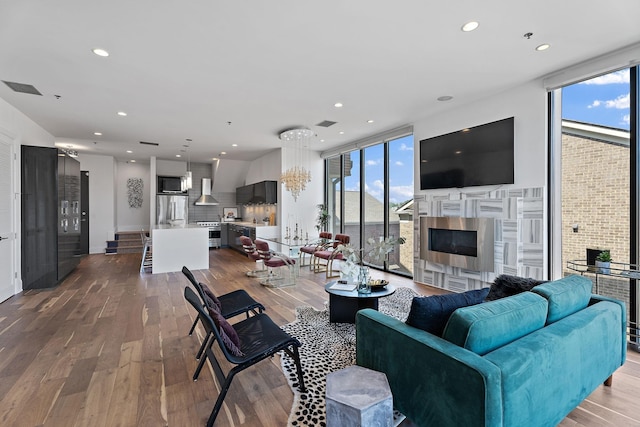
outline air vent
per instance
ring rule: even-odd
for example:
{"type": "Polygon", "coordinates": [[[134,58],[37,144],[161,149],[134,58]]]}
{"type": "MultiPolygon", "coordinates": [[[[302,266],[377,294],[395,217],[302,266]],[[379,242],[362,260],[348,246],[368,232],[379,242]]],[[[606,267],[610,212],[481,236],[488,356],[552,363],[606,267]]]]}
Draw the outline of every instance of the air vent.
{"type": "Polygon", "coordinates": [[[13,82],[2,81],[14,91],[20,93],[32,94],[42,96],[42,94],[32,85],[13,82]]]}
{"type": "Polygon", "coordinates": [[[139,143],[144,145],[159,146],[159,143],[147,142],[143,141],[139,141],[139,143]]]}
{"type": "Polygon", "coordinates": [[[337,123],[337,122],[326,120],[325,120],[315,125],[318,126],[327,128],[337,123]]]}

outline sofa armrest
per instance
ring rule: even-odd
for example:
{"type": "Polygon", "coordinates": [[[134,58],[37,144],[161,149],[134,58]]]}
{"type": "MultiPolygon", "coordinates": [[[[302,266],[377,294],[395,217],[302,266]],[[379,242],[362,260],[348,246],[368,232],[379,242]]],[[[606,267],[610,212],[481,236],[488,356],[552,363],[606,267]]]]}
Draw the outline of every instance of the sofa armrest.
{"type": "Polygon", "coordinates": [[[480,356],[429,333],[410,326],[396,319],[370,309],[358,311],[356,318],[356,352],[357,364],[386,374],[393,394],[394,406],[417,425],[457,426],[498,426],[502,424],[502,382],[500,369],[480,356]]]}
{"type": "Polygon", "coordinates": [[[616,304],[620,307],[621,311],[621,315],[622,323],[621,327],[622,335],[622,358],[620,366],[624,364],[626,359],[627,343],[627,321],[626,306],[624,302],[619,300],[595,294],[592,294],[590,299],[589,306],[597,303],[602,301],[606,301],[611,302],[616,304]]]}

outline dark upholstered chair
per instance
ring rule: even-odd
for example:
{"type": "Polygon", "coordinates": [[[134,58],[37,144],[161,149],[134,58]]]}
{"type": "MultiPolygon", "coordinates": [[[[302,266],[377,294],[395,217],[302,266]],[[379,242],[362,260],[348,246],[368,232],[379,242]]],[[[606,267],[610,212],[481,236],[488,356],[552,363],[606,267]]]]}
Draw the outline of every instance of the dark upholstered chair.
{"type": "Polygon", "coordinates": [[[206,343],[204,356],[200,360],[194,376],[195,382],[206,360],[210,363],[221,386],[219,395],[207,422],[207,427],[212,427],[235,375],[241,371],[281,351],[285,352],[294,360],[297,370],[300,392],[306,392],[301,364],[298,349],[301,345],[299,341],[285,332],[279,327],[264,313],[249,317],[231,326],[239,338],[241,355],[236,355],[228,349],[218,327],[191,288],[185,287],[184,294],[185,298],[196,310],[209,338],[206,343]],[[217,342],[225,358],[233,367],[225,375],[212,349],[215,342],[217,342]]]}
{"type": "MultiPolygon", "coordinates": [[[[265,308],[262,304],[253,299],[245,290],[236,290],[226,294],[217,296],[216,297],[220,303],[221,313],[226,320],[244,313],[248,317],[252,314],[256,315],[263,312],[265,308]]],[[[207,298],[203,285],[196,280],[192,272],[185,266],[183,266],[182,272],[199,294],[204,306],[207,298]]],[[[205,347],[206,341],[210,338],[208,333],[203,341],[200,349],[196,357],[199,360],[205,347]]],[[[196,317],[188,334],[191,336],[200,317],[196,317]]]]}
{"type": "Polygon", "coordinates": [[[313,263],[313,255],[316,251],[326,249],[329,243],[333,236],[331,232],[320,232],[319,237],[316,241],[304,246],[300,248],[299,255],[299,266],[305,266],[304,262],[306,255],[309,255],[309,265],[311,270],[313,263]]]}
{"type": "Polygon", "coordinates": [[[316,251],[313,257],[314,261],[314,273],[326,271],[326,278],[339,277],[339,270],[333,270],[333,260],[342,260],[344,257],[341,251],[336,249],[341,245],[346,245],[350,243],[350,236],[345,234],[336,234],[333,244],[327,249],[316,251]],[[321,263],[321,259],[325,261],[325,264],[321,263]]]}
{"type": "MultiPolygon", "coordinates": [[[[250,237],[246,236],[240,236],[240,241],[242,245],[244,251],[247,255],[250,260],[256,261],[261,259],[257,251],[254,243],[250,237]]],[[[246,275],[250,277],[255,277],[263,275],[268,272],[264,268],[260,270],[253,270],[246,272],[246,275]]]]}
{"type": "Polygon", "coordinates": [[[270,249],[268,242],[256,238],[255,243],[256,249],[258,253],[263,261],[265,266],[269,269],[269,275],[264,279],[260,281],[261,284],[268,287],[278,287],[295,285],[296,273],[296,260],[283,254],[277,254],[270,249]],[[276,268],[280,269],[280,273],[278,275],[274,274],[274,269],[276,268]],[[285,277],[285,271],[287,274],[285,277]]]}

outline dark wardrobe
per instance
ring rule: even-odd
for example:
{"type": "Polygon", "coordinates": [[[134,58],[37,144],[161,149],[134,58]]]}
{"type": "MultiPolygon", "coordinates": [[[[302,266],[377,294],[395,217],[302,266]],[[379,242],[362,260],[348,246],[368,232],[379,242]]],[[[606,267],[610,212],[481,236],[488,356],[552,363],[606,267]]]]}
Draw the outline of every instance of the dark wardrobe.
{"type": "Polygon", "coordinates": [[[78,161],[55,148],[22,146],[21,163],[22,197],[21,201],[22,217],[22,281],[24,290],[54,287],[78,265],[80,258],[80,165],[78,161]]]}

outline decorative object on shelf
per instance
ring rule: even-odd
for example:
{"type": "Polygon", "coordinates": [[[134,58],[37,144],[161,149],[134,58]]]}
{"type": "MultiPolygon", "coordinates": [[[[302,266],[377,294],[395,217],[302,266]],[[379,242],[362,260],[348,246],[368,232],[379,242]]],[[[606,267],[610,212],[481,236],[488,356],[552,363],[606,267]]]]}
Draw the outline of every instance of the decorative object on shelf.
{"type": "Polygon", "coordinates": [[[354,281],[360,277],[361,269],[365,263],[376,265],[382,265],[386,259],[388,254],[394,249],[396,245],[404,244],[406,239],[402,237],[394,238],[384,238],[381,236],[377,238],[371,237],[367,239],[367,243],[370,248],[365,254],[365,248],[357,248],[351,245],[340,245],[335,249],[342,252],[345,257],[345,261],[342,266],[341,271],[341,278],[354,281]]]}
{"type": "Polygon", "coordinates": [[[130,208],[141,208],[143,201],[143,178],[127,178],[127,185],[128,203],[130,208]]]}
{"type": "Polygon", "coordinates": [[[605,274],[610,274],[611,270],[610,271],[610,266],[612,259],[611,260],[610,250],[606,250],[599,253],[596,258],[595,263],[598,273],[605,274]]]}
{"type": "Polygon", "coordinates": [[[326,205],[322,204],[317,204],[318,213],[316,219],[316,223],[315,227],[318,232],[326,231],[327,229],[330,217],[326,205]]]}
{"type": "Polygon", "coordinates": [[[308,143],[311,137],[315,136],[313,131],[305,127],[299,127],[286,130],[280,133],[280,138],[283,142],[283,171],[281,175],[281,182],[285,185],[285,189],[291,193],[296,202],[301,191],[305,190],[307,183],[311,181],[311,175],[308,169],[308,143]]]}
{"type": "Polygon", "coordinates": [[[238,209],[235,207],[223,207],[223,215],[224,221],[235,221],[237,217],[238,213],[238,209]]]}

